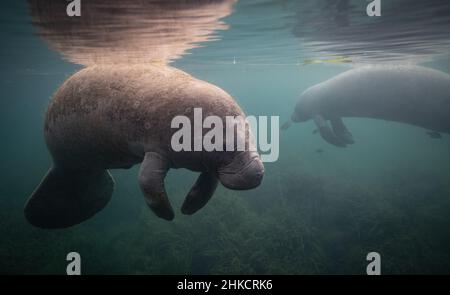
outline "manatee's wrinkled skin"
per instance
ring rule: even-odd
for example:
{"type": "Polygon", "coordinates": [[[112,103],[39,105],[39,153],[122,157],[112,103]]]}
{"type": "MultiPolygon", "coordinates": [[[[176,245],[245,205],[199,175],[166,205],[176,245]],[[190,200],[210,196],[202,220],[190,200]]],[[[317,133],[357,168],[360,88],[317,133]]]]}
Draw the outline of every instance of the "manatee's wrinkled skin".
{"type": "Polygon", "coordinates": [[[172,119],[178,115],[188,116],[193,123],[193,107],[202,107],[204,117],[208,115],[243,115],[241,109],[229,95],[218,87],[197,79],[177,69],[163,66],[98,66],[84,69],[70,77],[57,91],[47,111],[45,127],[45,137],[49,148],[57,163],[67,166],[93,165],[108,169],[127,167],[141,162],[145,152],[151,150],[163,154],[171,159],[174,166],[186,168],[196,171],[202,171],[201,157],[206,156],[201,153],[173,152],[170,145],[172,135],[177,129],[170,128],[172,119]]]}
{"type": "Polygon", "coordinates": [[[421,127],[438,132],[450,133],[450,75],[439,71],[417,66],[366,66],[347,71],[329,80],[311,87],[302,93],[296,105],[295,110],[291,117],[292,122],[301,122],[314,119],[322,136],[327,141],[338,146],[342,146],[353,143],[351,135],[343,124],[341,117],[356,117],[380,119],[405,123],[421,127]],[[331,122],[333,130],[328,127],[327,120],[331,122]]]}
{"type": "MultiPolygon", "coordinates": [[[[65,82],[54,95],[47,112],[45,123],[45,139],[54,161],[54,170],[63,171],[54,177],[50,172],[48,177],[53,177],[59,182],[72,172],[84,183],[90,183],[89,179],[81,179],[83,171],[102,171],[106,169],[127,168],[142,162],[139,178],[140,185],[149,205],[158,216],[169,220],[173,219],[174,215],[164,189],[164,178],[169,168],[186,168],[193,171],[203,172],[187,197],[182,209],[184,214],[191,214],[204,206],[215,190],[218,180],[231,189],[249,189],[260,185],[264,171],[259,155],[251,149],[248,139],[244,139],[248,145],[245,151],[228,152],[222,151],[187,151],[175,152],[171,146],[171,137],[179,128],[171,128],[171,121],[175,116],[184,115],[194,122],[193,113],[195,108],[202,108],[203,118],[210,115],[220,116],[225,123],[225,116],[245,116],[233,98],[220,88],[195,78],[177,69],[165,66],[142,65],[138,66],[112,65],[88,67],[76,73],[65,82]]],[[[66,227],[84,220],[93,215],[85,201],[80,206],[78,215],[68,220],[56,211],[62,204],[52,204],[53,212],[44,211],[44,207],[52,207],[42,202],[44,194],[46,203],[53,202],[53,194],[60,194],[64,187],[47,184],[48,188],[38,189],[30,199],[26,207],[26,215],[30,222],[40,227],[66,227]]],[[[106,189],[90,190],[89,194],[94,195],[100,190],[105,196],[110,191],[106,189]]],[[[85,197],[76,186],[69,194],[85,197]]],[[[107,200],[97,201],[98,211],[106,204],[107,200]]],[[[108,183],[107,176],[97,172],[93,174],[104,178],[103,183],[108,183]]],[[[101,185],[93,184],[94,188],[101,185]]]]}

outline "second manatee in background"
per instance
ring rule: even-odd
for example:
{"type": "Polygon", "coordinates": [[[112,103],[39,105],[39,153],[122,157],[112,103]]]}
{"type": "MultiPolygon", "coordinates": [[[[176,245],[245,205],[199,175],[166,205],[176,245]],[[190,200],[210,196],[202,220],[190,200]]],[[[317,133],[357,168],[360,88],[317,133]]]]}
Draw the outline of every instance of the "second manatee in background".
{"type": "Polygon", "coordinates": [[[290,121],[284,124],[282,128],[287,129],[294,122],[304,122],[313,119],[323,139],[336,146],[343,147],[354,142],[352,136],[342,121],[342,117],[352,117],[369,118],[400,122],[425,128],[431,130],[433,134],[441,132],[450,134],[450,75],[436,70],[417,66],[365,66],[347,71],[331,79],[313,86],[302,93],[296,105],[290,121]],[[328,120],[331,124],[331,129],[328,124],[328,120]]]}

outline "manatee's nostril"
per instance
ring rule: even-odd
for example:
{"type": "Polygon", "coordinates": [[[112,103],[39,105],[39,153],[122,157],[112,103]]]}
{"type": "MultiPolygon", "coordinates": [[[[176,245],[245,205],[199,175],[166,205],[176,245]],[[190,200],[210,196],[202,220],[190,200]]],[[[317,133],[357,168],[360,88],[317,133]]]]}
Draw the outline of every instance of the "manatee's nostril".
{"type": "Polygon", "coordinates": [[[219,171],[218,177],[223,185],[228,188],[238,190],[245,190],[252,189],[260,185],[264,174],[264,167],[262,162],[257,153],[243,153],[234,159],[228,166],[223,169],[219,171]]]}
{"type": "Polygon", "coordinates": [[[247,182],[247,188],[245,189],[251,189],[256,187],[260,185],[262,181],[264,174],[264,170],[262,166],[262,163],[258,160],[254,160],[253,164],[249,170],[246,176],[247,182]]]}
{"type": "Polygon", "coordinates": [[[259,172],[255,173],[254,181],[254,185],[256,186],[260,186],[259,185],[261,182],[263,178],[264,172],[259,172]]]}

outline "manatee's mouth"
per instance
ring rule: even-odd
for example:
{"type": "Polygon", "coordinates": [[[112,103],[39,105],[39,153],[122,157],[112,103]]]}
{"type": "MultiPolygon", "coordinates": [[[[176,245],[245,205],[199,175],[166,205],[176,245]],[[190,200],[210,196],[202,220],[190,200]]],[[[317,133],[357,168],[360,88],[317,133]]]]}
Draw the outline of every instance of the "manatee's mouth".
{"type": "Polygon", "coordinates": [[[260,158],[256,152],[249,156],[246,154],[242,156],[238,156],[229,164],[222,169],[218,170],[218,177],[222,184],[226,187],[230,189],[237,190],[243,190],[252,189],[259,186],[263,178],[264,174],[264,167],[260,158]]]}

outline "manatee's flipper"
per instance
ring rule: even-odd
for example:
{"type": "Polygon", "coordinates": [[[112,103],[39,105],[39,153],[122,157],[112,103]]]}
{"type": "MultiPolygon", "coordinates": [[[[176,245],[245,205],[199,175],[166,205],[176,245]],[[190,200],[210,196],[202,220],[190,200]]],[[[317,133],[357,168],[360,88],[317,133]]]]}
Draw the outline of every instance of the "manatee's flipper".
{"type": "Polygon", "coordinates": [[[328,125],[325,119],[320,115],[317,115],[313,116],[313,119],[318,128],[320,134],[323,139],[329,143],[339,147],[345,147],[346,145],[344,141],[335,135],[331,128],[328,125]]]}
{"type": "Polygon", "coordinates": [[[349,144],[353,144],[354,142],[352,134],[350,133],[344,124],[342,120],[342,118],[338,117],[331,119],[330,120],[334,134],[341,139],[344,143],[349,144]]]}
{"type": "Polygon", "coordinates": [[[292,122],[291,120],[290,120],[288,121],[286,121],[281,127],[282,130],[287,130],[290,126],[291,128],[292,122]]]}
{"type": "Polygon", "coordinates": [[[167,196],[164,184],[164,180],[170,167],[170,163],[166,158],[159,154],[154,152],[147,152],[141,166],[139,174],[139,185],[144,194],[148,205],[158,217],[168,220],[172,220],[174,217],[174,213],[167,196]]]}
{"type": "Polygon", "coordinates": [[[202,172],[194,185],[191,189],[184,202],[181,209],[182,213],[189,215],[193,214],[206,205],[214,193],[216,189],[218,184],[218,180],[213,173],[207,172],[202,172]]]}
{"type": "Polygon", "coordinates": [[[107,170],[66,170],[59,168],[51,168],[41,183],[28,200],[25,206],[25,216],[30,223],[38,227],[45,228],[65,228],[79,223],[91,217],[104,208],[110,199],[112,195],[114,187],[114,180],[107,170]]]}

